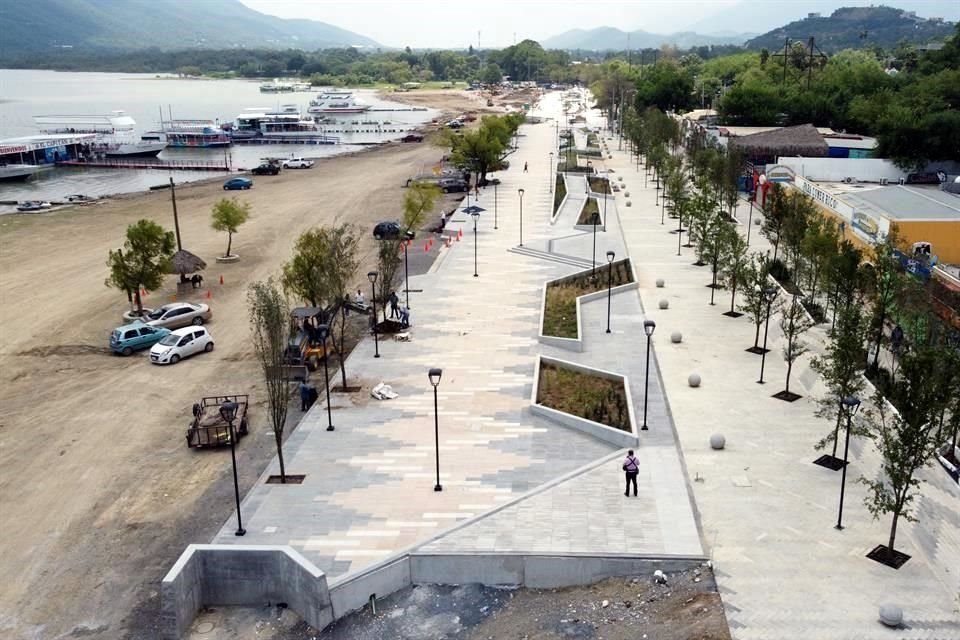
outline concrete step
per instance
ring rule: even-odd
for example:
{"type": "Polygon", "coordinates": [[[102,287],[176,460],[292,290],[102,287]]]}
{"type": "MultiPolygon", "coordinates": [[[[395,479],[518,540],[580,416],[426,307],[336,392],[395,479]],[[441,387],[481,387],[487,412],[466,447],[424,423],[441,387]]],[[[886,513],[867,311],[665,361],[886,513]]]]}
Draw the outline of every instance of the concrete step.
{"type": "Polygon", "coordinates": [[[592,263],[577,257],[543,251],[524,246],[523,247],[516,246],[508,249],[509,252],[572,266],[585,269],[591,267],[592,263]]]}

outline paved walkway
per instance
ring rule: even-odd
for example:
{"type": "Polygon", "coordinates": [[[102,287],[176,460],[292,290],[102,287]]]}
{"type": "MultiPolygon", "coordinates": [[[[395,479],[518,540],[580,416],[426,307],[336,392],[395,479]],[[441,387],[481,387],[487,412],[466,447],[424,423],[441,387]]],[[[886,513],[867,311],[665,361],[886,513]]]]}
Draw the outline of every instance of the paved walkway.
{"type": "MultiPolygon", "coordinates": [[[[347,361],[347,375],[367,388],[383,380],[401,396],[381,403],[364,395],[334,396],[333,415],[336,431],[327,433],[325,405],[313,408],[284,447],[288,472],[308,475],[302,486],[257,485],[242,504],[248,535],[237,540],[232,519],[224,525],[215,543],[291,544],[332,577],[349,574],[505,504],[512,505],[437,543],[446,549],[669,554],[701,555],[702,549],[668,407],[656,371],[651,374],[649,417],[651,426],[638,450],[645,469],[640,479],[641,499],[623,497],[620,452],[606,443],[532,415],[529,410],[536,356],[541,353],[628,375],[638,420],[642,415],[645,344],[640,339],[644,317],[636,290],[613,296],[612,334],[606,334],[606,299],[583,305],[584,353],[573,353],[540,345],[537,340],[543,282],[583,268],[508,251],[520,243],[519,188],[523,188],[523,243],[536,251],[554,250],[590,262],[593,252],[593,234],[573,230],[575,198],[552,226],[549,155],[554,141],[553,125],[524,125],[518,152],[511,157],[511,170],[499,174],[497,231],[493,229],[494,192],[487,188],[478,201],[485,210],[476,237],[478,277],[474,278],[474,236],[468,216],[455,216],[448,229],[464,231],[462,239],[440,255],[431,273],[411,279],[412,297],[412,342],[381,341],[377,360],[373,340],[364,339],[347,361]],[[439,391],[440,475],[443,492],[434,492],[433,394],[426,373],[433,365],[444,369],[439,391]],[[579,468],[582,472],[542,492],[535,488],[579,468]]],[[[611,225],[597,237],[597,255],[626,252],[617,228],[611,225]]],[[[607,215],[616,216],[616,204],[611,198],[607,215]]]]}
{"type": "MultiPolygon", "coordinates": [[[[628,248],[639,273],[642,297],[649,302],[663,297],[671,302],[667,311],[647,307],[658,324],[658,358],[689,474],[696,478],[692,484],[706,547],[713,559],[733,637],[742,640],[917,638],[960,639],[960,491],[933,465],[919,475],[924,481],[916,506],[917,524],[901,522],[896,548],[914,557],[898,572],[863,557],[872,548],[887,541],[889,516],[875,522],[863,506],[864,487],[856,482],[859,476],[875,477],[880,463],[874,447],[859,439],[851,442],[843,532],[835,529],[841,475],[811,464],[820,454],[813,445],[831,429],[827,421],[814,417],[814,397],[825,392],[806,355],[796,365],[790,387],[806,397],[792,404],[769,397],[783,388],[786,371],[777,319],[770,324],[771,348],[766,361],[766,385],[757,385],[761,358],[743,351],[753,344],[754,325],[745,317],[733,320],[720,314],[729,309],[729,293],[718,292],[717,306],[709,306],[709,269],[693,266],[693,249],[684,248],[677,258],[677,237],[669,233],[671,221],[661,225],[652,182],[643,190],[643,175],[613,141],[609,141],[614,157],[607,165],[624,177],[632,196],[632,207],[620,218],[628,248]],[[906,629],[898,632],[883,628],[877,621],[878,607],[888,601],[904,608],[906,629]],[[708,442],[712,433],[725,434],[728,448],[720,453],[710,449],[708,442]],[[687,386],[687,375],[696,372],[703,377],[700,389],[687,386]],[[673,331],[682,331],[684,341],[674,346],[665,339],[673,331]],[[665,278],[666,289],[655,289],[655,278],[665,278]]],[[[807,334],[813,353],[822,350],[823,328],[807,334]]],[[[768,245],[755,226],[751,235],[751,248],[765,251],[768,245]]],[[[738,215],[745,222],[748,209],[741,207],[738,215]]]]}

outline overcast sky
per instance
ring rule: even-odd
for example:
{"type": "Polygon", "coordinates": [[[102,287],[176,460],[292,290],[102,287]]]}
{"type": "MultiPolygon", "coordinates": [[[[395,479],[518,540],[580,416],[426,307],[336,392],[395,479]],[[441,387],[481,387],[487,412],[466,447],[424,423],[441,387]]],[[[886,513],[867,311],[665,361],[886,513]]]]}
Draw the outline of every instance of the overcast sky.
{"type": "Polygon", "coordinates": [[[574,28],[587,29],[602,26],[614,26],[626,31],[639,29],[656,33],[670,33],[687,30],[708,33],[727,31],[762,33],[804,16],[809,11],[829,12],[840,6],[883,4],[916,10],[921,16],[937,16],[952,20],[960,19],[960,0],[733,0],[544,0],[483,0],[479,1],[441,0],[241,0],[246,6],[279,17],[319,20],[370,37],[386,46],[425,48],[464,48],[479,43],[483,47],[504,47],[526,38],[541,40],[574,28]]]}

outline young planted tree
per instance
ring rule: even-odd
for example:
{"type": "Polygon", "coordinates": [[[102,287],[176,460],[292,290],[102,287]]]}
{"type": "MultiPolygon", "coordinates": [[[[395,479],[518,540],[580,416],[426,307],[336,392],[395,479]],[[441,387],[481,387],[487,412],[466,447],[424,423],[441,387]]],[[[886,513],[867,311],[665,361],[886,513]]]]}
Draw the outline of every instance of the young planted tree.
{"type": "Polygon", "coordinates": [[[232,235],[238,232],[239,227],[247,221],[250,215],[250,203],[240,203],[234,198],[223,198],[214,205],[211,216],[211,227],[216,231],[228,233],[228,244],[223,257],[227,258],[232,256],[231,252],[232,244],[232,235]]]}
{"type": "Polygon", "coordinates": [[[887,546],[881,548],[880,560],[899,566],[895,543],[899,520],[915,521],[911,508],[919,482],[915,476],[917,471],[931,462],[936,449],[935,431],[944,396],[940,386],[944,367],[943,350],[933,346],[921,346],[907,353],[901,362],[898,386],[903,392],[899,395],[908,401],[899,403],[899,412],[892,409],[878,391],[874,399],[874,408],[866,412],[865,427],[882,457],[881,474],[875,479],[859,478],[870,489],[864,503],[875,519],[885,514],[893,515],[887,546]]]}
{"type": "Polygon", "coordinates": [[[827,290],[832,292],[834,312],[833,325],[835,326],[836,317],[838,308],[852,303],[862,294],[864,286],[864,272],[861,266],[862,252],[849,241],[845,240],[839,243],[838,251],[830,257],[825,270],[826,274],[825,286],[827,290]]]}
{"type": "Polygon", "coordinates": [[[731,235],[737,235],[736,231],[732,229],[724,213],[717,209],[708,218],[704,233],[703,241],[705,245],[702,252],[711,268],[712,281],[709,286],[711,291],[710,306],[715,305],[715,292],[718,286],[718,278],[721,266],[726,257],[728,250],[728,243],[731,239],[731,235]]]}
{"type": "Polygon", "coordinates": [[[864,385],[862,374],[865,362],[864,357],[864,347],[867,331],[866,320],[859,306],[852,304],[846,304],[839,310],[836,324],[829,332],[829,339],[824,356],[812,358],[811,368],[821,375],[829,393],[818,401],[819,408],[815,414],[819,417],[835,421],[834,429],[815,446],[819,451],[832,443],[831,456],[836,459],[838,437],[842,421],[841,400],[846,397],[859,397],[864,385]]]}
{"type": "Polygon", "coordinates": [[[126,239],[123,249],[108,252],[107,265],[111,272],[105,282],[106,286],[117,288],[127,293],[129,300],[132,294],[138,316],[144,314],[140,289],[157,290],[162,284],[164,276],[169,272],[170,262],[173,257],[176,246],[174,233],[165,229],[151,220],[142,219],[127,228],[126,239]]]}
{"type": "Polygon", "coordinates": [[[723,156],[723,164],[721,196],[724,203],[727,207],[727,213],[731,219],[736,219],[736,210],[739,200],[739,180],[743,172],[744,158],[742,152],[736,149],[728,149],[723,156]]]}
{"type": "Polygon", "coordinates": [[[280,469],[281,483],[286,483],[285,468],[282,445],[287,412],[292,394],[292,387],[285,368],[285,355],[290,335],[290,307],[281,288],[272,278],[266,281],[256,282],[250,286],[247,295],[253,346],[264,376],[267,396],[267,405],[275,438],[280,469]]]}
{"type": "Polygon", "coordinates": [[[786,340],[783,350],[783,357],[788,366],[784,391],[778,393],[773,396],[791,402],[802,397],[790,391],[789,386],[793,366],[796,360],[808,350],[807,346],[801,339],[802,335],[814,325],[798,300],[799,296],[793,296],[790,304],[784,306],[780,322],[780,326],[786,340]]]}
{"type": "Polygon", "coordinates": [[[767,258],[762,254],[756,251],[751,256],[744,270],[744,286],[742,298],[743,302],[739,306],[739,310],[746,313],[755,326],[755,338],[754,345],[746,350],[752,353],[762,354],[763,350],[759,345],[759,337],[760,329],[766,318],[767,304],[763,294],[763,289],[768,286],[767,277],[767,258]]]}
{"type": "Polygon", "coordinates": [[[807,288],[812,299],[816,299],[818,294],[821,283],[822,273],[832,258],[838,254],[839,241],[837,228],[833,221],[819,215],[812,215],[806,234],[801,243],[801,252],[809,266],[809,276],[807,288]]]}
{"type": "Polygon", "coordinates": [[[301,234],[294,245],[294,254],[290,261],[283,265],[282,270],[281,282],[285,291],[307,302],[313,307],[319,307],[337,293],[330,290],[327,275],[327,263],[329,259],[329,245],[327,232],[318,227],[306,231],[301,234]]]}
{"type": "Polygon", "coordinates": [[[808,195],[792,188],[785,196],[785,204],[786,214],[783,220],[781,231],[782,242],[784,250],[784,260],[786,264],[791,257],[793,261],[793,280],[795,284],[799,284],[803,267],[802,243],[807,234],[812,219],[819,216],[813,201],[808,195]]]}
{"type": "MultiPolygon", "coordinates": [[[[345,223],[335,227],[320,227],[322,242],[326,247],[326,258],[322,275],[325,281],[324,289],[328,292],[329,299],[324,301],[331,306],[336,301],[342,301],[349,298],[349,289],[355,277],[359,262],[357,254],[360,240],[360,232],[357,226],[349,223],[345,223]]],[[[345,369],[347,330],[347,308],[341,304],[340,312],[335,318],[331,318],[330,332],[338,357],[342,389],[347,390],[347,378],[345,369]]]]}
{"type": "Polygon", "coordinates": [[[721,271],[724,285],[731,290],[731,301],[730,310],[723,315],[735,318],[743,315],[735,311],[736,295],[739,288],[748,284],[747,275],[747,269],[751,259],[748,253],[749,249],[745,239],[741,236],[733,226],[727,225],[724,233],[728,236],[725,240],[726,250],[721,267],[721,271]]]}
{"type": "Polygon", "coordinates": [[[880,350],[884,340],[884,330],[885,324],[892,310],[903,281],[902,267],[893,255],[898,239],[892,229],[890,233],[872,246],[872,264],[866,275],[867,286],[872,299],[870,324],[870,328],[875,348],[873,362],[870,368],[874,372],[878,371],[880,350]]]}
{"type": "Polygon", "coordinates": [[[769,189],[763,209],[764,215],[761,231],[774,247],[773,260],[777,259],[779,247],[782,237],[783,228],[789,214],[786,193],[785,189],[777,183],[773,183],[773,186],[769,189]]]}

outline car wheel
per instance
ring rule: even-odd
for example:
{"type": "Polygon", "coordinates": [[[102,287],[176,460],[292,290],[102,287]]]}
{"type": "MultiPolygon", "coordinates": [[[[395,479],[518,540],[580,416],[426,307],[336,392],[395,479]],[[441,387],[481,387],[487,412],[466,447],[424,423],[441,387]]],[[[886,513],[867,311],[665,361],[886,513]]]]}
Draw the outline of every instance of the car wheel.
{"type": "Polygon", "coordinates": [[[199,326],[203,324],[203,318],[198,316],[199,317],[195,317],[192,321],[192,325],[199,326]]]}
{"type": "Polygon", "coordinates": [[[213,342],[209,342],[204,346],[204,351],[209,353],[210,352],[214,349],[214,344],[213,342]]]}
{"type": "Polygon", "coordinates": [[[170,357],[170,364],[175,364],[179,362],[180,361],[180,357],[176,354],[170,357]]]}
{"type": "Polygon", "coordinates": [[[243,189],[247,190],[251,188],[251,186],[249,185],[247,185],[243,187],[245,188],[243,189]]]}
{"type": "Polygon", "coordinates": [[[382,235],[378,233],[374,233],[374,239],[378,241],[381,240],[382,240],[382,235]]]}
{"type": "Polygon", "coordinates": [[[225,186],[227,185],[223,186],[223,190],[229,190],[227,186],[225,186]]]}
{"type": "Polygon", "coordinates": [[[130,356],[133,352],[132,348],[128,347],[124,347],[121,352],[122,355],[126,357],[130,356]]]}

